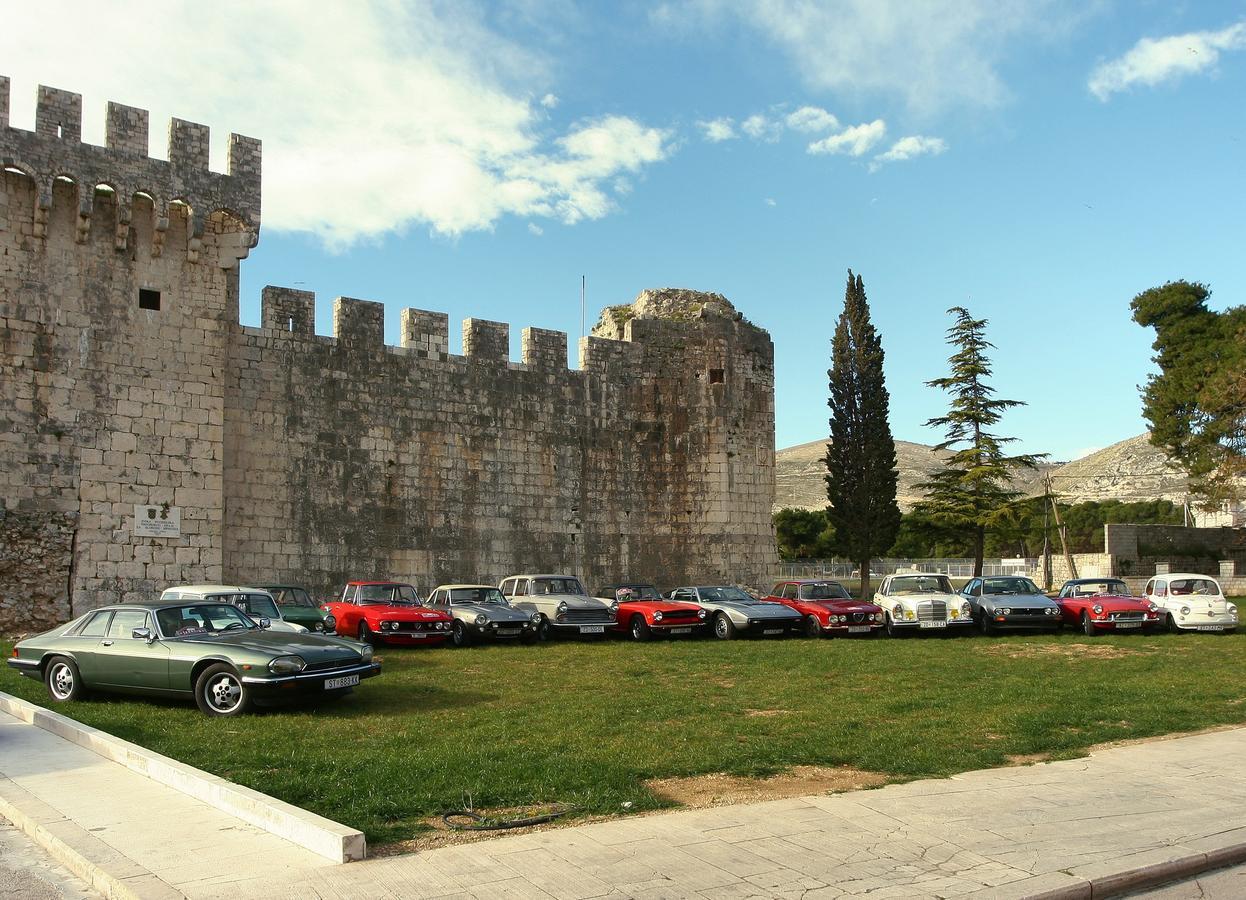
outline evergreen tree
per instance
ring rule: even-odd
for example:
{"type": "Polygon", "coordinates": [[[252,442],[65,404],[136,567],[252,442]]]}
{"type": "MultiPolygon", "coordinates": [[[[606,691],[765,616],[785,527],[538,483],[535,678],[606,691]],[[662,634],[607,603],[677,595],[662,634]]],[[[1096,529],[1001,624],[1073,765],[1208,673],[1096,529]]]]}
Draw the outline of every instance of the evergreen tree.
{"type": "Polygon", "coordinates": [[[936,449],[953,451],[943,469],[919,487],[926,491],[926,497],[915,505],[915,510],[944,529],[971,537],[975,560],[974,575],[981,576],[987,527],[1020,494],[1010,488],[1010,470],[1019,467],[1034,468],[1045,454],[1006,456],[1001,448],[1015,438],[998,436],[987,429],[997,424],[1004,410],[1024,404],[1020,401],[998,399],[987,382],[992,372],[986,351],[995,347],[985,339],[986,319],[974,319],[966,309],[956,306],[947,311],[957,319],[947,333],[947,342],[958,349],[949,359],[950,375],[926,383],[951,395],[949,414],[928,420],[925,425],[945,428],[946,439],[936,449]]]}
{"type": "Polygon", "coordinates": [[[880,340],[870,320],[869,309],[861,277],[849,271],[844,306],[832,338],[832,365],[828,373],[831,441],[826,456],[829,507],[827,511],[836,551],[858,565],[860,572],[860,597],[869,597],[869,559],[886,551],[895,542],[901,518],[896,499],[898,475],[894,442],[889,423],[889,397],[883,374],[884,355],[880,340]]]}

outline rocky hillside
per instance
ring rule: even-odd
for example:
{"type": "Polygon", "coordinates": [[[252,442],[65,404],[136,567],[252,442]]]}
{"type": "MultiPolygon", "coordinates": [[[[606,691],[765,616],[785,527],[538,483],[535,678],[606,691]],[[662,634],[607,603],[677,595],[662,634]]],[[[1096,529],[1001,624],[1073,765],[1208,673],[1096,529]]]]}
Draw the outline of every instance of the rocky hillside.
{"type": "MultiPolygon", "coordinates": [[[[1166,499],[1179,503],[1186,499],[1187,479],[1184,473],[1170,463],[1163,452],[1149,443],[1149,431],[1052,469],[1052,490],[1068,503],[1113,499],[1127,501],[1166,499]]],[[[1032,494],[1042,493],[1041,480],[1028,492],[1032,494]]]]}

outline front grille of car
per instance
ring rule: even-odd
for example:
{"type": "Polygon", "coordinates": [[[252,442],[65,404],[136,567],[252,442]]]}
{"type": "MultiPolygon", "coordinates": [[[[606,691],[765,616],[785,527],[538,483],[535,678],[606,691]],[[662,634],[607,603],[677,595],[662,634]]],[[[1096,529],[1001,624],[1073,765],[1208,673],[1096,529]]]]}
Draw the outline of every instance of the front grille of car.
{"type": "Polygon", "coordinates": [[[302,671],[305,672],[310,672],[335,669],[357,664],[362,660],[357,656],[333,660],[312,662],[307,664],[302,671]]]}
{"type": "Polygon", "coordinates": [[[918,603],[916,609],[918,621],[939,621],[946,620],[947,616],[947,606],[945,601],[939,600],[918,603]]]}
{"type": "Polygon", "coordinates": [[[851,618],[853,622],[861,622],[865,620],[865,613],[859,611],[851,613],[851,618]]]}
{"type": "Polygon", "coordinates": [[[419,622],[421,621],[409,622],[398,621],[394,630],[399,631],[417,632],[422,631],[433,631],[437,630],[437,621],[419,622]]]}
{"type": "Polygon", "coordinates": [[[1036,616],[1041,616],[1045,614],[1043,608],[1023,608],[1013,607],[1011,612],[1015,615],[1036,616]]]}
{"type": "Polygon", "coordinates": [[[694,620],[698,618],[698,610],[690,609],[677,609],[679,610],[662,611],[663,621],[682,620],[694,620]]]}
{"type": "Polygon", "coordinates": [[[1109,618],[1110,621],[1133,621],[1142,620],[1146,617],[1142,611],[1122,611],[1110,613],[1109,618]]]}
{"type": "Polygon", "coordinates": [[[599,623],[610,617],[607,610],[569,608],[561,617],[559,621],[570,623],[581,623],[586,622],[595,623],[599,623]]]}

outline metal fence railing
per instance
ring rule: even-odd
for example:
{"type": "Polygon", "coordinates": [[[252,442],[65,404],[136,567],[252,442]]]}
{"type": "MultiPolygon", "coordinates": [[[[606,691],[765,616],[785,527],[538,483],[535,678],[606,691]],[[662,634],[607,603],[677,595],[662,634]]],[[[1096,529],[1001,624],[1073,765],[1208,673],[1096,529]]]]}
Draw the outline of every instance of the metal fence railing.
{"type": "MultiPolygon", "coordinates": [[[[974,563],[973,559],[935,558],[931,559],[877,559],[870,562],[870,576],[879,578],[900,571],[913,571],[945,574],[951,577],[969,577],[973,575],[974,563]]],[[[858,578],[860,573],[856,564],[840,559],[824,560],[798,560],[781,562],[780,573],[783,578],[858,578]]],[[[990,558],[983,561],[983,574],[988,576],[1001,575],[1025,575],[1037,569],[1042,562],[1036,558],[990,558]]]]}

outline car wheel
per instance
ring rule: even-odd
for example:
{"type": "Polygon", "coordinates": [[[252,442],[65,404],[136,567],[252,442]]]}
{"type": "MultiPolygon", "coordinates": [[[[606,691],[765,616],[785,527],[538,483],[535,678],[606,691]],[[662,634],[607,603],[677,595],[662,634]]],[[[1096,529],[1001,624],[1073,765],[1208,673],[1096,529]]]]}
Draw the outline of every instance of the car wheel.
{"type": "Polygon", "coordinates": [[[537,640],[543,642],[547,642],[551,640],[553,636],[553,630],[548,620],[543,615],[536,629],[537,640]]]}
{"type": "Polygon", "coordinates": [[[716,638],[723,640],[727,640],[734,639],[737,635],[737,629],[725,613],[720,613],[715,617],[714,626],[714,633],[716,638]]]}
{"type": "Polygon", "coordinates": [[[1082,630],[1086,636],[1094,637],[1097,633],[1093,624],[1087,611],[1083,611],[1081,621],[1082,630]]]}
{"type": "Polygon", "coordinates": [[[821,635],[821,627],[817,618],[812,613],[805,617],[803,624],[803,633],[805,637],[812,638],[819,638],[821,635]]]}
{"type": "Polygon", "coordinates": [[[451,639],[453,646],[461,648],[469,646],[471,642],[471,636],[468,632],[464,624],[460,621],[456,620],[453,624],[451,634],[451,639]]]}
{"type": "Polygon", "coordinates": [[[636,614],[631,617],[629,625],[629,630],[631,638],[638,642],[643,642],[649,640],[652,636],[652,632],[645,620],[643,615],[636,614]]]}
{"type": "Polygon", "coordinates": [[[219,663],[206,668],[195,681],[195,700],[200,710],[209,716],[235,716],[246,712],[251,706],[250,692],[234,669],[227,664],[219,663]]]}
{"type": "Polygon", "coordinates": [[[980,612],[978,620],[979,629],[983,635],[990,636],[994,636],[997,632],[995,625],[989,618],[985,609],[980,612]]]}
{"type": "Polygon", "coordinates": [[[366,620],[361,620],[358,627],[357,635],[359,642],[369,643],[373,643],[373,634],[366,620]]]}
{"type": "Polygon", "coordinates": [[[75,662],[68,657],[53,657],[45,667],[44,676],[45,685],[51,698],[56,702],[65,702],[79,700],[85,696],[86,690],[75,662]]]}
{"type": "Polygon", "coordinates": [[[886,613],[885,629],[888,637],[895,638],[901,638],[905,636],[905,630],[895,625],[894,621],[890,613],[886,613]]]}
{"type": "Polygon", "coordinates": [[[1166,627],[1168,632],[1175,634],[1180,633],[1180,629],[1177,625],[1175,620],[1171,613],[1168,613],[1166,617],[1166,627]]]}

